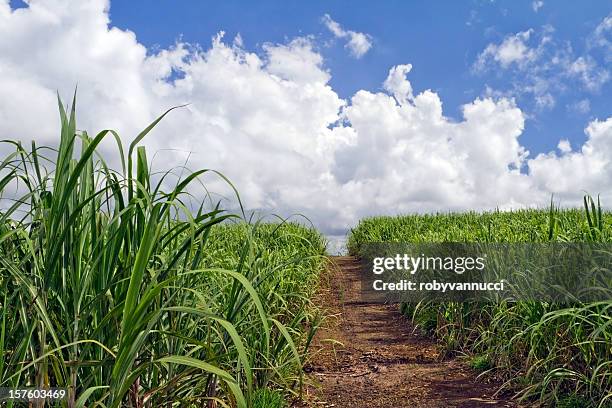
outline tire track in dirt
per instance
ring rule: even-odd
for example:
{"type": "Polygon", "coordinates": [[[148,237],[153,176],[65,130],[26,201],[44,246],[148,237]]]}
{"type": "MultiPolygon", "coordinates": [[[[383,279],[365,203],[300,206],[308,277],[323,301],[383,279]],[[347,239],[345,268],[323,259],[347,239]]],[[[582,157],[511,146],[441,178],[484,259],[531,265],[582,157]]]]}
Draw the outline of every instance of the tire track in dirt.
{"type": "Polygon", "coordinates": [[[406,407],[516,407],[513,403],[492,397],[497,387],[476,379],[476,373],[459,360],[455,359],[440,361],[438,348],[433,340],[413,333],[411,323],[399,313],[397,306],[368,303],[360,301],[360,268],[363,267],[355,257],[342,256],[330,258],[329,285],[321,289],[317,300],[330,316],[324,327],[320,328],[311,347],[311,360],[306,367],[309,384],[306,388],[305,402],[293,406],[298,407],[377,408],[406,407]]]}

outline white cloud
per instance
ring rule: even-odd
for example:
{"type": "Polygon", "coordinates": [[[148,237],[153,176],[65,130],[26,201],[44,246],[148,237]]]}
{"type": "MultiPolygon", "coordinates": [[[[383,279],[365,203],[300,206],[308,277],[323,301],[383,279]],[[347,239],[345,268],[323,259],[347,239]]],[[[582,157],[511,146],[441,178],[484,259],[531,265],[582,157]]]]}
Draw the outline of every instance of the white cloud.
{"type": "Polygon", "coordinates": [[[557,147],[561,153],[568,153],[572,151],[570,142],[566,139],[561,139],[563,140],[560,140],[557,146],[557,147]]]}
{"type": "MultiPolygon", "coordinates": [[[[54,143],[57,139],[58,118],[55,97],[56,89],[68,100],[77,82],[79,86],[78,100],[79,126],[92,132],[108,127],[117,129],[126,142],[168,107],[189,102],[189,107],[174,112],[145,140],[151,156],[158,151],[153,164],[158,170],[181,164],[191,151],[190,166],[220,169],[234,181],[251,208],[276,208],[286,186],[303,185],[306,180],[315,184],[320,174],[309,174],[303,170],[324,168],[331,159],[331,151],[347,137],[340,130],[335,137],[327,126],[336,122],[344,102],[328,85],[329,73],[323,69],[321,56],[314,51],[308,38],[297,39],[285,45],[266,44],[262,56],[247,51],[237,45],[227,45],[219,35],[207,49],[182,43],[149,56],[133,33],[109,27],[105,1],[81,3],[32,1],[30,7],[12,12],[3,0],[0,7],[0,66],[0,95],[4,95],[0,111],[2,137],[36,138],[39,143],[54,143]],[[180,79],[167,81],[173,72],[181,72],[180,79]]],[[[210,189],[226,193],[220,184],[214,184],[210,189]]]]}
{"type": "Polygon", "coordinates": [[[309,38],[300,37],[293,40],[288,45],[269,44],[265,44],[263,48],[266,52],[268,57],[266,65],[267,72],[277,75],[281,78],[299,83],[320,83],[324,84],[328,82],[330,78],[329,73],[323,69],[323,60],[320,54],[314,51],[312,43],[309,38]]]}
{"type": "Polygon", "coordinates": [[[537,13],[541,7],[542,8],[544,5],[544,1],[540,0],[536,0],[532,2],[532,7],[533,11],[537,13]]]}
{"type": "MultiPolygon", "coordinates": [[[[383,84],[384,92],[358,91],[348,100],[342,100],[329,84],[330,74],[312,39],[304,36],[282,44],[266,44],[261,55],[246,50],[239,39],[225,43],[221,34],[204,46],[182,43],[153,53],[138,42],[134,33],[110,27],[106,1],[32,0],[29,8],[12,11],[6,0],[0,0],[0,137],[6,138],[36,139],[38,143],[56,144],[58,136],[55,90],[68,97],[78,82],[78,126],[92,131],[110,127],[118,130],[126,143],[165,108],[187,102],[191,105],[170,114],[144,141],[155,170],[164,170],[187,160],[190,168],[214,168],[226,174],[236,185],[246,206],[286,214],[303,212],[327,233],[341,233],[363,216],[372,214],[456,209],[505,208],[546,203],[551,191],[573,203],[585,190],[603,193],[604,202],[612,202],[609,186],[612,179],[612,119],[592,122],[587,128],[587,142],[573,150],[560,142],[561,157],[553,152],[530,159],[520,140],[526,116],[509,97],[485,97],[462,106],[463,119],[451,120],[443,114],[441,98],[430,89],[415,95],[408,77],[411,64],[393,66],[383,84]]],[[[207,179],[209,190],[227,194],[222,182],[207,179]]]]}
{"type": "Polygon", "coordinates": [[[612,179],[612,117],[605,120],[591,122],[586,129],[587,140],[580,150],[572,152],[567,151],[561,158],[552,153],[539,155],[534,159],[528,161],[530,176],[534,183],[534,187],[539,190],[552,192],[558,197],[567,201],[577,201],[584,191],[595,192],[601,192],[604,204],[612,199],[612,195],[608,188],[612,179]]]}
{"type": "Polygon", "coordinates": [[[590,37],[588,41],[588,46],[591,48],[599,48],[603,50],[605,57],[607,61],[612,61],[612,13],[604,18],[601,22],[595,29],[590,37]]]}
{"type": "Polygon", "coordinates": [[[529,47],[527,43],[534,30],[530,29],[506,37],[499,45],[491,43],[485,49],[478,57],[475,67],[480,70],[485,69],[490,60],[497,62],[504,68],[508,68],[511,64],[515,64],[522,66],[534,60],[537,55],[536,50],[529,47]]]}
{"type": "Polygon", "coordinates": [[[412,87],[406,76],[412,69],[412,64],[406,64],[404,65],[398,65],[391,68],[387,77],[383,84],[384,89],[394,96],[398,102],[402,103],[402,104],[409,100],[413,99],[412,87]]]}
{"type": "Polygon", "coordinates": [[[570,64],[567,71],[569,75],[578,78],[586,88],[592,91],[598,91],[610,78],[610,72],[605,68],[600,68],[593,58],[588,56],[586,57],[579,57],[570,64]]]}
{"type": "MultiPolygon", "coordinates": [[[[554,28],[547,25],[538,30],[532,29],[508,35],[500,43],[489,43],[478,56],[473,65],[474,72],[478,74],[492,72],[505,79],[504,90],[497,89],[497,93],[508,97],[530,95],[528,103],[533,103],[536,110],[547,110],[555,107],[557,95],[572,91],[581,90],[592,94],[600,92],[610,81],[611,75],[608,67],[597,60],[594,56],[587,52],[582,55],[576,55],[571,44],[567,42],[560,43],[554,39],[554,28]]],[[[590,40],[591,48],[596,44],[603,47],[602,33],[606,24],[605,19],[593,32],[597,34],[592,35],[590,40]]]]}
{"type": "Polygon", "coordinates": [[[372,46],[371,36],[367,34],[343,29],[340,24],[335,21],[327,14],[325,14],[322,19],[323,22],[336,38],[340,38],[349,39],[344,47],[348,48],[352,56],[358,59],[367,53],[372,46]]]}

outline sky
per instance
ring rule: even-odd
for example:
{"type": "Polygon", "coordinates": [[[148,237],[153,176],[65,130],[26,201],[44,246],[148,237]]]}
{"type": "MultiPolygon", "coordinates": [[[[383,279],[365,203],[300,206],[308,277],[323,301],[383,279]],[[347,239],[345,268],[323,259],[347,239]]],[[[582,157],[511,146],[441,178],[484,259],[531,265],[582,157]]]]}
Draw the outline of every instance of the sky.
{"type": "MultiPolygon", "coordinates": [[[[257,2],[56,0],[0,1],[0,139],[32,140],[53,145],[59,137],[55,91],[67,101],[78,83],[78,127],[94,132],[109,127],[117,130],[126,143],[165,109],[187,102],[189,106],[172,112],[144,141],[155,169],[162,170],[187,163],[190,168],[215,168],[231,179],[247,208],[282,215],[303,213],[328,235],[340,235],[366,215],[546,206],[552,193],[561,205],[578,205],[584,192],[601,195],[604,203],[612,203],[612,9],[611,2],[595,1],[579,5],[569,1],[366,2],[314,1],[257,2]]],[[[209,179],[206,186],[231,202],[231,189],[220,179],[209,179]]],[[[109,142],[104,147],[111,158],[114,146],[109,142]]]]}

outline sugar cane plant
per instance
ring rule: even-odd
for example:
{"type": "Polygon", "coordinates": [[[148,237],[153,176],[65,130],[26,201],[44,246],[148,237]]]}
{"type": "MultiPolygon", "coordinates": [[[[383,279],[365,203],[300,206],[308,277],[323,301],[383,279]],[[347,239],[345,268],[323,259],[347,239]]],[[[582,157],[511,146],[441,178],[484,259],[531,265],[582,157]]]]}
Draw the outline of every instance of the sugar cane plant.
{"type": "Polygon", "coordinates": [[[228,181],[212,170],[199,170],[177,177],[170,171],[155,177],[149,168],[146,149],[138,145],[169,111],[159,117],[132,141],[125,152],[119,134],[107,129],[92,137],[76,128],[74,101],[68,113],[60,101],[61,135],[57,149],[7,140],[2,143],[11,150],[0,163],[0,387],[66,387],[69,397],[53,404],[70,407],[252,406],[261,388],[285,395],[300,389],[302,357],[319,320],[308,300],[321,266],[325,243],[319,234],[311,228],[284,222],[273,224],[247,223],[217,206],[193,205],[190,189],[209,173],[228,181]],[[114,141],[119,169],[112,169],[104,160],[99,147],[106,138],[114,141]]]}
{"type": "MultiPolygon", "coordinates": [[[[504,381],[504,388],[527,404],[539,403],[544,406],[601,407],[612,407],[612,292],[608,289],[607,300],[589,303],[561,304],[532,300],[484,304],[465,302],[422,302],[416,305],[403,304],[402,308],[420,328],[438,337],[448,352],[466,354],[474,357],[475,365],[488,368],[491,374],[504,381]]],[[[527,243],[550,242],[583,242],[612,243],[612,214],[603,210],[599,201],[585,195],[583,209],[559,209],[552,200],[548,210],[528,210],[482,213],[446,213],[384,217],[374,217],[362,220],[350,233],[348,241],[349,252],[359,254],[361,246],[369,242],[394,242],[417,243],[441,242],[527,243]]]]}

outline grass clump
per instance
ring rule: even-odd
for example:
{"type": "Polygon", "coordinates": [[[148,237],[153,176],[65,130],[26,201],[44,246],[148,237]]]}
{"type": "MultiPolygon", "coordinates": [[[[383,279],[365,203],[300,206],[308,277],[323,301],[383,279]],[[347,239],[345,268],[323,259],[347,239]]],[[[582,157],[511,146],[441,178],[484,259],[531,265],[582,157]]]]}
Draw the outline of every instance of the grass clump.
{"type": "Polygon", "coordinates": [[[483,355],[478,355],[480,356],[476,356],[472,357],[469,364],[472,369],[479,371],[485,371],[491,368],[491,364],[488,357],[483,355]]]}
{"type": "Polygon", "coordinates": [[[58,149],[5,141],[13,150],[0,161],[0,387],[68,388],[69,396],[58,406],[81,407],[233,406],[252,407],[260,389],[272,388],[298,394],[302,377],[302,358],[317,326],[318,317],[308,300],[322,267],[325,242],[318,232],[308,227],[284,222],[275,224],[249,223],[221,209],[219,203],[207,206],[189,193],[208,175],[224,178],[216,172],[204,169],[175,175],[171,172],[154,175],[149,168],[146,149],[138,145],[165,114],[146,127],[125,150],[118,135],[108,129],[92,137],[76,128],[74,102],[69,113],[60,102],[61,132],[58,149]],[[117,169],[111,169],[102,158],[100,144],[107,139],[115,140],[117,169]]]}

